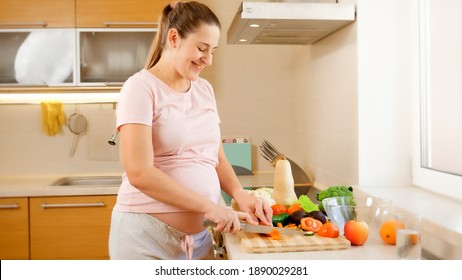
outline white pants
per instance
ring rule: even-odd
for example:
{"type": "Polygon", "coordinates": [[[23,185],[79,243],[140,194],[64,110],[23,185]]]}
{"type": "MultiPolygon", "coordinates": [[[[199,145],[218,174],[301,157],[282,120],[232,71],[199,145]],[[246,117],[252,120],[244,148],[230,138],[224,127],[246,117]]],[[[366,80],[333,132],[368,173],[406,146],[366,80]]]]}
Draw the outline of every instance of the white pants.
{"type": "MultiPolygon", "coordinates": [[[[117,260],[182,260],[187,259],[187,254],[181,249],[181,242],[188,235],[180,231],[147,214],[141,213],[130,213],[113,211],[110,231],[109,244],[109,251],[110,259],[117,260]]],[[[194,239],[194,246],[192,259],[213,259],[213,253],[211,236],[208,230],[189,235],[194,239]]]]}

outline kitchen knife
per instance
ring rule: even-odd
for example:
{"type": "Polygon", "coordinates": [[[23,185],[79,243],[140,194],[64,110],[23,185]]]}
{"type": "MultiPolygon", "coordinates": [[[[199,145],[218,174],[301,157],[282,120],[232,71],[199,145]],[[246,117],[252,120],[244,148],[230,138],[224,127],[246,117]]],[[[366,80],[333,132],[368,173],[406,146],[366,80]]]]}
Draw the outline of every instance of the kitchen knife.
{"type": "MultiPolygon", "coordinates": [[[[241,229],[242,231],[247,232],[255,233],[268,234],[274,229],[278,230],[278,232],[282,235],[303,235],[305,232],[301,230],[297,230],[284,228],[274,227],[273,226],[257,225],[250,224],[243,222],[240,223],[241,229]]],[[[203,224],[205,228],[209,226],[214,227],[215,227],[216,223],[208,219],[205,219],[203,224]]]]}

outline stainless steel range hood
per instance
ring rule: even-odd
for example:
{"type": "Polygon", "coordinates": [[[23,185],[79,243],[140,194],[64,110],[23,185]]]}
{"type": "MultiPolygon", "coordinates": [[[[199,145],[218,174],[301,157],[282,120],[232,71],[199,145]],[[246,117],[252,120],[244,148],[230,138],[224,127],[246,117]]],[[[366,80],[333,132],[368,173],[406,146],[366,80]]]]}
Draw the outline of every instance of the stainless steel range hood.
{"type": "Polygon", "coordinates": [[[322,3],[290,2],[242,2],[238,11],[229,28],[227,35],[227,40],[229,44],[282,44],[309,45],[325,37],[352,22],[355,21],[356,13],[354,4],[322,3]]]}

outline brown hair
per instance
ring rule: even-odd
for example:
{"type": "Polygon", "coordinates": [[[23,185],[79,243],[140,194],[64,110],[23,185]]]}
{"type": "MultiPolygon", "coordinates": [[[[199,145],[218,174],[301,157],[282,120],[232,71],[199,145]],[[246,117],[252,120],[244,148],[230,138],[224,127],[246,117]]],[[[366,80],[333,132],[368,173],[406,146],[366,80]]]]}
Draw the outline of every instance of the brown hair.
{"type": "Polygon", "coordinates": [[[145,69],[150,69],[158,62],[162,54],[163,49],[166,43],[168,30],[175,28],[181,38],[185,38],[189,34],[195,32],[198,27],[203,23],[216,26],[221,29],[220,21],[210,8],[203,4],[195,1],[191,1],[187,2],[173,2],[164,8],[160,17],[158,31],[153,41],[146,65],[145,64],[145,69]]]}

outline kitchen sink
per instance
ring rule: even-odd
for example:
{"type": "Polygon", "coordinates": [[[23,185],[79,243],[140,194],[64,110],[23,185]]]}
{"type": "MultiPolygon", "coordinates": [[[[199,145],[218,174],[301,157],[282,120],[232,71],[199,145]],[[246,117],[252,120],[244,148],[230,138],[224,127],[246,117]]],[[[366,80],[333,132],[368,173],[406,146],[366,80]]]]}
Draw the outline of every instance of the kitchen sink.
{"type": "Polygon", "coordinates": [[[97,187],[109,187],[120,186],[122,181],[121,176],[80,176],[78,177],[64,177],[60,178],[52,183],[51,186],[70,187],[90,187],[88,186],[97,187]]]}

